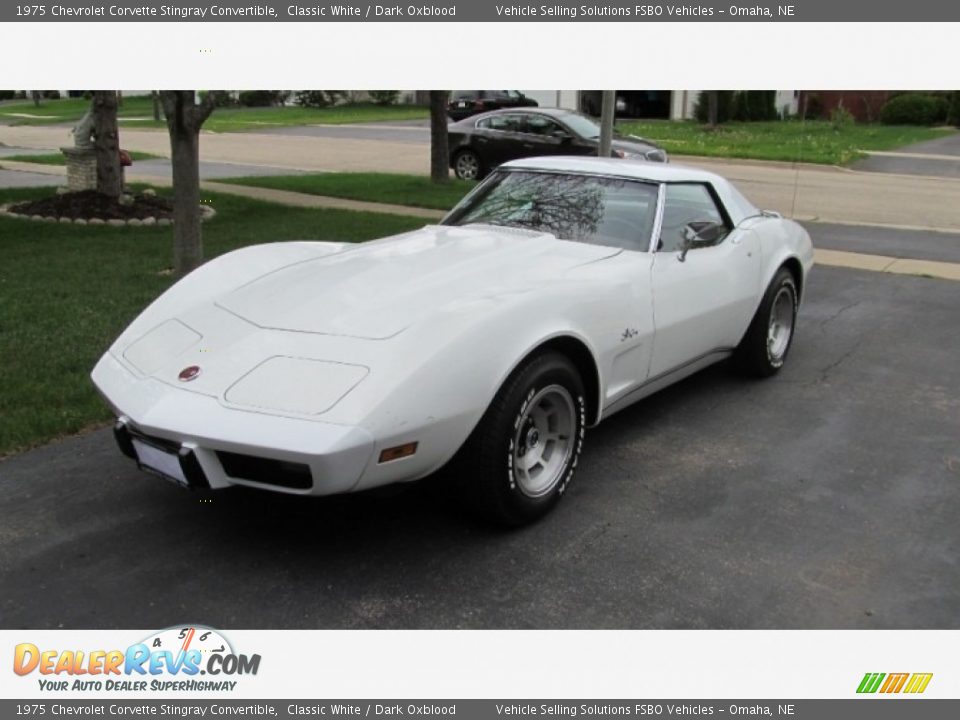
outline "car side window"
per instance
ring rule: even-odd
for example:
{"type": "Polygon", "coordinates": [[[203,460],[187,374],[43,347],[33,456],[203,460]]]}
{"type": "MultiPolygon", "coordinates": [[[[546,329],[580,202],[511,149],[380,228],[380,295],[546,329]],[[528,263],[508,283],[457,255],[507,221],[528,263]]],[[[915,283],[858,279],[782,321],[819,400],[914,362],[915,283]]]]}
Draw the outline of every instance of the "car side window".
{"type": "Polygon", "coordinates": [[[558,133],[569,134],[560,124],[549,118],[542,115],[531,114],[527,116],[526,129],[527,133],[536,135],[545,136],[556,137],[558,133]]]}
{"type": "Polygon", "coordinates": [[[681,250],[685,239],[685,229],[687,225],[706,222],[715,223],[726,228],[714,244],[719,244],[730,230],[729,225],[720,211],[711,192],[706,185],[699,183],[677,183],[665,185],[666,192],[660,236],[657,250],[663,252],[677,252],[681,250]]]}
{"type": "Polygon", "coordinates": [[[505,132],[523,132],[523,117],[518,115],[504,114],[506,115],[494,115],[483,119],[477,122],[476,127],[494,131],[505,132]]]}

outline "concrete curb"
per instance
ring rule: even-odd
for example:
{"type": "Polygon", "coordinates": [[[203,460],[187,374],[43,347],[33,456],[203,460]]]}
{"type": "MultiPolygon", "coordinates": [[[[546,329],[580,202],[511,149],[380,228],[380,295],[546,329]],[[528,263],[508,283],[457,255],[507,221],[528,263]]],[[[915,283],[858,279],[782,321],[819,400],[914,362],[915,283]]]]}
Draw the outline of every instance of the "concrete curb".
{"type": "Polygon", "coordinates": [[[822,265],[904,275],[911,275],[956,281],[960,281],[960,263],[897,258],[893,257],[823,249],[815,249],[815,264],[822,265]]]}

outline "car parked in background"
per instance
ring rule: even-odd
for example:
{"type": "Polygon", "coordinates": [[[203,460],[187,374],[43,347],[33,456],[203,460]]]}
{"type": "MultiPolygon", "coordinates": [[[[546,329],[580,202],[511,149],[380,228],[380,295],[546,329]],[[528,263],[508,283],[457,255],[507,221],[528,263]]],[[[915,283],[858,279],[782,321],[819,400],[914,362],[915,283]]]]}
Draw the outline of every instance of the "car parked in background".
{"type": "Polygon", "coordinates": [[[480,113],[502,108],[533,107],[539,106],[537,101],[516,90],[461,90],[452,91],[448,105],[448,115],[452,120],[457,121],[480,113]]]}
{"type": "MultiPolygon", "coordinates": [[[[600,125],[593,118],[575,111],[556,108],[518,108],[509,110],[499,110],[467,118],[449,126],[450,165],[459,179],[481,179],[501,163],[525,157],[558,155],[597,155],[599,145],[600,125]]],[[[636,136],[623,136],[615,133],[612,145],[613,157],[641,159],[656,162],[669,162],[666,152],[652,142],[636,136]]]]}

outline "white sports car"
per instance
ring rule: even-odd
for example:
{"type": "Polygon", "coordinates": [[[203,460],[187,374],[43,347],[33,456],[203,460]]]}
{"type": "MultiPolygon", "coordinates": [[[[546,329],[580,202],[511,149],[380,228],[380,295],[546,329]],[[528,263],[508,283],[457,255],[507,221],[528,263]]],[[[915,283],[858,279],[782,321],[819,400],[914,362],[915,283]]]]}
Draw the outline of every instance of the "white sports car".
{"type": "Polygon", "coordinates": [[[285,242],[247,247],[209,261],[158,298],[121,335],[93,370],[93,381],[119,417],[114,431],[121,449],[141,466],[186,486],[219,488],[236,484],[295,494],[343,493],[421,478],[447,465],[471,505],[497,521],[518,526],[542,516],[561,497],[577,466],[586,428],[665,386],[730,355],[755,376],[771,376],[783,365],[793,338],[796,314],[814,255],[809,236],[799,224],[754,207],[726,179],[698,169],[628,160],[552,157],[509,162],[476,187],[437,225],[367,243],[285,242]]]}

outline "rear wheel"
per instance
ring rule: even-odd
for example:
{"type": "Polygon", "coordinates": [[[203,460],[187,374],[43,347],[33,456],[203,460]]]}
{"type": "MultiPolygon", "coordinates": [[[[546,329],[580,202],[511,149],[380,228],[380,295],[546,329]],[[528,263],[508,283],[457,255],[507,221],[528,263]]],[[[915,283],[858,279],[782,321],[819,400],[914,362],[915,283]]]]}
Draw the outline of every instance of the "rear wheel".
{"type": "Polygon", "coordinates": [[[463,180],[479,180],[482,176],[482,165],[479,157],[473,150],[461,150],[456,155],[454,159],[454,169],[456,177],[463,180]]]}
{"type": "Polygon", "coordinates": [[[791,272],[785,268],[780,268],[769,286],[747,332],[736,351],[736,362],[745,372],[758,377],[768,377],[779,371],[785,361],[793,340],[798,302],[796,283],[791,272]]]}
{"type": "Polygon", "coordinates": [[[551,352],[536,357],[520,368],[504,383],[478,425],[458,455],[455,465],[462,497],[470,509],[495,522],[511,526],[521,526],[542,517],[558,502],[570,482],[582,448],[585,422],[584,388],[576,368],[564,355],[551,352]]]}

